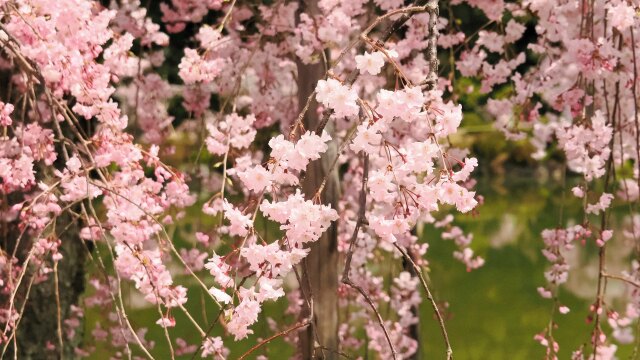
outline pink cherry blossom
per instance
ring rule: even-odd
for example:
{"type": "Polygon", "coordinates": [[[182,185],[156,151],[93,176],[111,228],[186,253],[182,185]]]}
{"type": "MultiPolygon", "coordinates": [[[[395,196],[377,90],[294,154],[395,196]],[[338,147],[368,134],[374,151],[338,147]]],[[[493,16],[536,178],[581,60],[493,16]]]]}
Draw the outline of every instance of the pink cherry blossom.
{"type": "Polygon", "coordinates": [[[228,356],[229,350],[225,348],[221,337],[207,337],[204,341],[202,347],[202,352],[201,354],[203,358],[210,356],[213,356],[213,358],[218,358],[223,359],[228,356]]]}
{"type": "Polygon", "coordinates": [[[12,104],[0,102],[0,125],[3,126],[10,126],[12,123],[10,116],[14,109],[14,107],[12,104]]]}
{"type": "Polygon", "coordinates": [[[246,236],[251,228],[253,224],[249,216],[242,214],[242,212],[225,201],[223,206],[224,214],[225,218],[229,220],[230,224],[228,227],[228,231],[230,235],[239,236],[246,236]]]}
{"type": "Polygon", "coordinates": [[[358,97],[354,89],[342,84],[337,80],[331,78],[319,81],[316,88],[316,96],[317,100],[329,108],[333,110],[336,117],[348,117],[357,115],[359,108],[357,104],[358,97]]]}
{"type": "Polygon", "coordinates": [[[380,51],[376,51],[371,53],[366,52],[362,55],[355,56],[355,60],[358,68],[362,73],[368,73],[371,75],[375,75],[379,74],[385,62],[384,54],[380,51]]]}

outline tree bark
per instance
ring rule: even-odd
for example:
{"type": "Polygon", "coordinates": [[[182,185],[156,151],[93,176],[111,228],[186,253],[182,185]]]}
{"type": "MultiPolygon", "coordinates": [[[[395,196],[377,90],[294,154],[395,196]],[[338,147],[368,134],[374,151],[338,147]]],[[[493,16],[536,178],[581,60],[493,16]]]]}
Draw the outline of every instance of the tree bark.
{"type": "MultiPolygon", "coordinates": [[[[22,304],[26,301],[23,315],[16,332],[17,355],[12,343],[5,354],[6,358],[31,359],[37,360],[60,359],[75,359],[74,349],[80,342],[81,334],[76,334],[74,338],[70,339],[66,336],[64,320],[71,316],[71,305],[76,305],[84,289],[84,266],[87,250],[78,235],[79,230],[76,224],[70,224],[67,216],[63,215],[57,221],[60,228],[68,227],[62,236],[62,242],[59,250],[63,256],[57,265],[60,318],[58,314],[58,303],[56,299],[56,288],[53,271],[46,280],[40,283],[32,283],[27,299],[27,290],[35,269],[31,264],[17,294],[15,304],[17,311],[21,310],[22,304]],[[59,349],[59,318],[62,332],[63,348],[59,349]]],[[[14,224],[1,223],[8,231],[1,231],[5,235],[2,243],[8,245],[6,250],[10,253],[13,251],[19,231],[14,224]]],[[[22,263],[29,252],[33,239],[23,238],[17,255],[22,263]]],[[[0,299],[3,303],[9,301],[8,296],[3,295],[0,299]]],[[[83,326],[79,326],[76,333],[81,330],[83,326]]]]}
{"type": "MultiPolygon", "coordinates": [[[[336,352],[316,349],[317,345],[337,352],[339,346],[338,335],[338,304],[337,300],[338,276],[337,227],[335,221],[318,241],[310,246],[311,251],[307,258],[302,281],[304,290],[313,297],[314,326],[310,326],[304,331],[300,333],[299,344],[303,359],[319,358],[332,360],[338,358],[336,352]]],[[[303,190],[308,199],[312,198],[320,186],[324,178],[331,169],[331,164],[337,155],[337,145],[335,141],[331,141],[328,145],[328,151],[323,154],[322,158],[309,164],[302,184],[303,190]]],[[[304,64],[297,59],[298,81],[298,101],[300,110],[304,107],[308,98],[313,92],[318,81],[324,78],[325,68],[321,61],[316,64],[304,64]]],[[[337,171],[334,171],[329,178],[321,196],[322,202],[336,209],[339,196],[339,185],[337,171]]],[[[303,120],[306,130],[314,131],[321,120],[317,112],[317,102],[313,99],[303,120]]],[[[319,13],[316,0],[300,0],[300,12],[305,12],[312,16],[319,13]]],[[[332,130],[329,126],[325,129],[331,134],[332,130]]],[[[302,316],[308,316],[308,308],[307,313],[302,316]]]]}

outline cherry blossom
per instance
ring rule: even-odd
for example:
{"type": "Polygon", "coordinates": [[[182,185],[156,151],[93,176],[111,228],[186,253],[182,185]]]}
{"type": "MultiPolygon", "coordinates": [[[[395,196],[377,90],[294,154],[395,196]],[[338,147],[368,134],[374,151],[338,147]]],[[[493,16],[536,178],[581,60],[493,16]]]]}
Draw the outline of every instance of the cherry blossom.
{"type": "Polygon", "coordinates": [[[9,126],[13,123],[12,122],[10,115],[14,110],[14,106],[11,104],[0,102],[0,125],[3,126],[9,126]]]}
{"type": "Polygon", "coordinates": [[[368,73],[371,75],[375,75],[379,74],[381,69],[384,65],[384,55],[381,51],[376,51],[371,53],[366,53],[363,55],[356,55],[355,59],[358,69],[363,73],[368,73]]]}
{"type": "Polygon", "coordinates": [[[358,113],[359,108],[356,102],[358,97],[354,89],[352,89],[342,84],[337,80],[331,78],[326,80],[320,80],[317,85],[316,90],[317,94],[316,96],[317,100],[333,110],[336,117],[353,116],[358,113]]]}

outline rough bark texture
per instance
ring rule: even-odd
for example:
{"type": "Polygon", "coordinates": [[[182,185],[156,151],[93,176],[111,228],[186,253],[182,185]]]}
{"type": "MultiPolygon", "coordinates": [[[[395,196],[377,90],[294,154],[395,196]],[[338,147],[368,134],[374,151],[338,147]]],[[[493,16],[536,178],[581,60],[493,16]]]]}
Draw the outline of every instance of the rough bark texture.
{"type": "MultiPolygon", "coordinates": [[[[58,264],[58,289],[60,300],[60,315],[64,348],[60,352],[58,333],[58,308],[56,298],[56,290],[53,272],[46,281],[33,285],[30,290],[22,319],[19,324],[16,336],[17,344],[17,359],[23,359],[45,360],[52,359],[75,359],[74,348],[78,343],[80,336],[76,335],[75,339],[68,339],[65,334],[65,327],[64,320],[70,317],[71,313],[70,309],[71,305],[77,304],[79,297],[84,290],[84,266],[87,250],[82,241],[78,236],[79,230],[75,224],[69,224],[67,217],[63,216],[57,220],[58,228],[64,228],[69,226],[62,236],[62,244],[60,248],[63,258],[58,264]],[[47,350],[47,343],[55,346],[55,350],[47,350]]],[[[19,231],[15,226],[3,222],[0,226],[9,230],[0,232],[6,236],[3,240],[3,245],[8,245],[7,249],[13,250],[19,231]]],[[[31,266],[20,288],[15,302],[18,310],[22,308],[34,268],[31,266]]],[[[27,256],[32,239],[23,238],[18,254],[21,261],[27,256]]],[[[14,358],[15,350],[12,345],[5,354],[5,358],[14,358]]],[[[7,297],[2,297],[1,301],[8,301],[7,297]]]]}
{"type": "MultiPolygon", "coordinates": [[[[317,345],[333,350],[338,350],[338,305],[337,301],[338,273],[337,228],[335,222],[316,243],[312,244],[310,253],[306,260],[306,270],[303,276],[303,286],[307,287],[307,278],[311,289],[304,289],[313,295],[314,317],[314,325],[300,333],[300,347],[304,359],[318,358],[331,359],[337,359],[337,353],[329,351],[313,350],[317,345]]],[[[330,169],[331,164],[337,153],[337,145],[333,140],[329,145],[328,151],[320,159],[309,164],[302,185],[307,198],[312,198],[330,169]]],[[[314,90],[318,80],[323,79],[325,72],[324,65],[320,62],[316,64],[306,65],[298,61],[297,65],[298,75],[298,96],[300,108],[303,108],[309,96],[314,90]]],[[[337,208],[339,189],[337,172],[334,171],[328,180],[322,195],[322,202],[337,208]]],[[[317,111],[317,104],[314,98],[304,118],[304,124],[307,130],[313,131],[317,126],[320,120],[317,111]]],[[[300,10],[312,15],[318,13],[317,0],[301,0],[300,10]]],[[[331,128],[325,129],[331,134],[331,128]]]]}

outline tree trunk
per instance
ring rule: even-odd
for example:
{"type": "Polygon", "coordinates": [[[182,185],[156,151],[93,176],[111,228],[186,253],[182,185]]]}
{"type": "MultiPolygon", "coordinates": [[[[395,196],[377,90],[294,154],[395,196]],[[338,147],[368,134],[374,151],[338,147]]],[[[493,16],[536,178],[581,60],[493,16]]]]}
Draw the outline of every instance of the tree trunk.
{"type": "MultiPolygon", "coordinates": [[[[325,348],[337,351],[339,346],[338,337],[338,304],[337,300],[338,274],[337,227],[334,222],[326,233],[316,242],[312,244],[310,253],[306,260],[306,266],[302,281],[307,294],[312,294],[314,311],[314,325],[300,333],[300,346],[303,359],[320,358],[333,360],[338,358],[336,352],[316,350],[316,346],[321,346],[325,348]],[[307,281],[310,286],[308,290],[307,281]]],[[[320,159],[309,164],[302,185],[304,191],[308,199],[313,197],[326,175],[331,169],[331,164],[337,155],[337,145],[335,141],[331,141],[327,151],[320,159]]],[[[314,90],[318,80],[324,78],[325,70],[322,62],[307,65],[297,60],[298,78],[298,98],[300,110],[304,107],[308,98],[314,90]]],[[[337,171],[334,171],[329,178],[321,196],[322,202],[336,209],[339,196],[339,185],[337,171]]],[[[307,130],[314,131],[320,120],[317,111],[317,103],[314,98],[304,118],[304,124],[307,130]]],[[[300,0],[300,12],[305,12],[312,16],[318,13],[317,0],[300,0]]],[[[326,130],[331,133],[331,126],[327,126],[326,130]]]]}
{"type": "MultiPolygon", "coordinates": [[[[18,359],[75,359],[74,349],[80,342],[81,334],[77,334],[73,338],[69,339],[66,334],[64,320],[71,316],[71,305],[77,304],[79,297],[84,290],[84,266],[87,250],[78,235],[79,230],[76,224],[70,224],[68,216],[62,215],[57,222],[60,229],[68,227],[62,236],[62,242],[59,250],[63,256],[57,267],[60,318],[58,317],[58,303],[56,299],[56,287],[53,271],[49,274],[47,279],[40,283],[34,283],[30,288],[24,312],[16,333],[17,355],[12,343],[5,354],[6,358],[13,358],[15,354],[18,359]],[[59,348],[59,327],[62,332],[63,349],[59,348]]],[[[20,286],[15,303],[16,309],[20,311],[24,302],[35,268],[32,263],[20,286]]],[[[6,250],[10,253],[13,251],[19,231],[14,224],[1,223],[9,231],[4,232],[3,244],[8,245],[6,250]]],[[[32,239],[23,237],[17,255],[21,262],[26,258],[32,244],[32,239]]],[[[8,296],[3,295],[0,299],[3,303],[8,302],[8,296]]],[[[46,260],[50,266],[51,258],[49,254],[46,260]]],[[[81,332],[82,326],[78,326],[76,333],[81,332]]]]}

